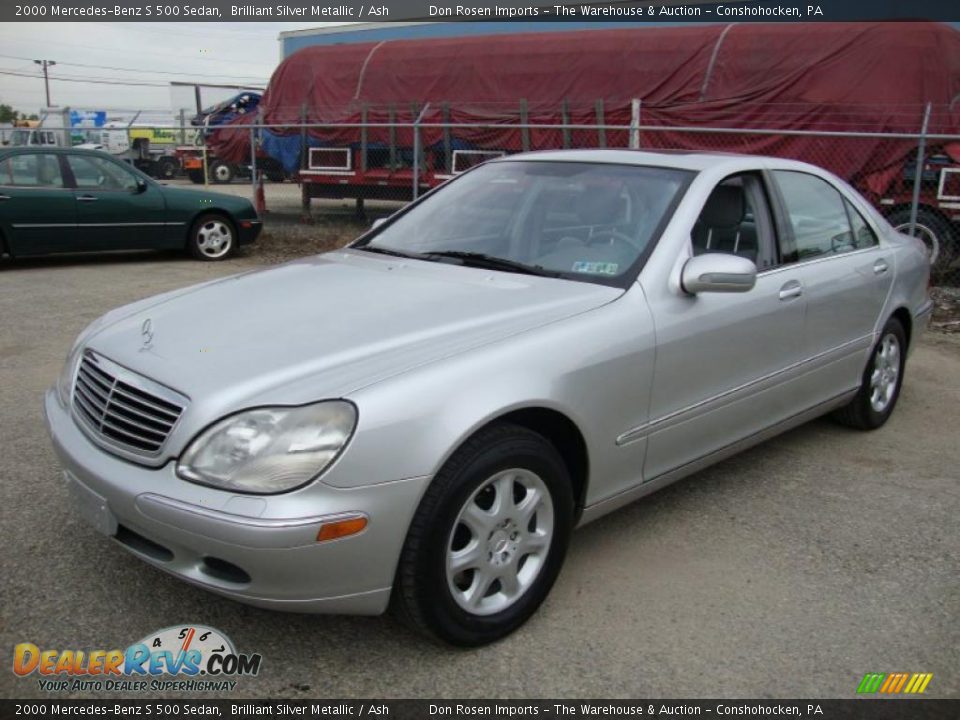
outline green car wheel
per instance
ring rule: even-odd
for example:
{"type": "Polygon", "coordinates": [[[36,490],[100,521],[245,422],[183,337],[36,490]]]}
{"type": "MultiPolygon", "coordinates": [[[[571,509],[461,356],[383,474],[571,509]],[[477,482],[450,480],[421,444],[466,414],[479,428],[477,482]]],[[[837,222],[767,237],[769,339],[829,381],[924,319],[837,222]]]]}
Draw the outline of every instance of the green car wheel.
{"type": "Polygon", "coordinates": [[[226,217],[216,214],[206,214],[197,219],[191,229],[189,243],[189,250],[195,258],[206,261],[215,261],[224,260],[232,254],[236,247],[236,233],[232,224],[226,217]]]}

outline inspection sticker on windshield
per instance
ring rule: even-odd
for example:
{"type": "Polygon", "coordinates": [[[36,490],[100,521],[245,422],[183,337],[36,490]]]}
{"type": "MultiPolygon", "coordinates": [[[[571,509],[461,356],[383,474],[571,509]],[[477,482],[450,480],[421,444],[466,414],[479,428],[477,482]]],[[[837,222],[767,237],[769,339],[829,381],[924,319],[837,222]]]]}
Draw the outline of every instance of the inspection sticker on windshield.
{"type": "Polygon", "coordinates": [[[578,261],[574,263],[572,268],[573,272],[594,274],[607,275],[614,275],[618,274],[619,263],[614,263],[578,261]]]}

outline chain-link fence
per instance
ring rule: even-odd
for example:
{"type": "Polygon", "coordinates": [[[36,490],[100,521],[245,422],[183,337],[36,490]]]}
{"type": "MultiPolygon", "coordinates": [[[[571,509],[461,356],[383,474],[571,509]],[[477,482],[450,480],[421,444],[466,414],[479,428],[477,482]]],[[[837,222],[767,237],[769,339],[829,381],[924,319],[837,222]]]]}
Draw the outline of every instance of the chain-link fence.
{"type": "MultiPolygon", "coordinates": [[[[726,126],[683,126],[642,123],[639,103],[635,104],[628,124],[605,124],[602,103],[591,109],[564,109],[561,123],[545,124],[497,118],[496,122],[445,122],[433,115],[425,122],[426,109],[381,114],[375,122],[267,125],[254,123],[206,129],[186,126],[107,129],[86,142],[131,163],[165,182],[188,186],[197,185],[251,198],[269,229],[283,224],[308,223],[320,218],[371,218],[386,215],[432,188],[489,159],[524,151],[573,148],[621,148],[763,154],[801,160],[832,170],[862,193],[895,227],[922,238],[930,250],[936,285],[960,287],[960,137],[932,124],[930,108],[904,110],[896,126],[906,126],[908,116],[915,121],[915,130],[894,133],[850,130],[851,124],[869,127],[877,125],[865,118],[843,117],[817,130],[726,126]]],[[[41,128],[17,137],[17,144],[69,144],[69,135],[59,143],[56,128],[41,128]]],[[[770,116],[768,111],[758,122],[796,123],[798,112],[770,116]]]]}

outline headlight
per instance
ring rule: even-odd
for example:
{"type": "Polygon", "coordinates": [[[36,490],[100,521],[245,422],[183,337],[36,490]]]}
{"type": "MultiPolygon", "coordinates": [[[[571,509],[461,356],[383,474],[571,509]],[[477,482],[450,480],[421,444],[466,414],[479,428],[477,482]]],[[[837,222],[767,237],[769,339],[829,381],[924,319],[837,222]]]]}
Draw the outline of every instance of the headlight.
{"type": "Polygon", "coordinates": [[[355,406],[346,401],[327,401],[307,406],[262,408],[242,412],[220,421],[199,435],[190,445],[177,464],[177,474],[188,481],[241,492],[261,494],[284,492],[306,484],[325,470],[348,441],[356,425],[357,416],[355,406]]]}
{"type": "Polygon", "coordinates": [[[68,408],[70,404],[72,386],[81,356],[83,347],[81,343],[77,343],[70,352],[67,357],[57,382],[57,391],[60,402],[64,408],[68,408]]]}

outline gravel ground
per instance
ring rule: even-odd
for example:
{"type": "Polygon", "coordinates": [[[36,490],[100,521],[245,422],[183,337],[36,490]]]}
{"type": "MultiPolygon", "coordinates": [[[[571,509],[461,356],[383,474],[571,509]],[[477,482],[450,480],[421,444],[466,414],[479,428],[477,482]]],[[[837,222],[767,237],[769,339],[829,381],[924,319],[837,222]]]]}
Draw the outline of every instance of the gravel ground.
{"type": "MultiPolygon", "coordinates": [[[[358,229],[320,226],[281,236],[272,232],[245,255],[221,264],[202,264],[173,255],[134,255],[0,263],[0,387],[4,452],[0,458],[0,532],[6,543],[0,562],[0,648],[28,641],[46,648],[121,648],[155,630],[180,623],[203,623],[223,630],[242,652],[260,652],[264,659],[260,676],[241,681],[233,697],[779,697],[850,697],[865,672],[934,672],[928,696],[960,697],[960,515],[958,417],[960,402],[960,337],[931,332],[920,341],[911,358],[899,407],[887,427],[870,434],[852,432],[824,420],[813,422],[610,515],[576,533],[566,566],[549,600],[528,625],[499,644],[473,651],[457,651],[425,643],[389,619],[288,615],[246,607],[186,585],[138,561],[85,525],[71,511],[41,418],[41,393],[54,381],[71,340],[91,319],[116,306],[148,295],[345,242],[358,229]]],[[[44,697],[34,679],[18,679],[8,670],[0,672],[0,696],[44,697]]]]}
{"type": "Polygon", "coordinates": [[[931,323],[932,328],[943,332],[960,333],[960,287],[935,287],[930,291],[934,302],[934,311],[931,323]]]}
{"type": "Polygon", "coordinates": [[[249,265],[276,264],[307,255],[323,252],[343,246],[357,238],[369,228],[369,222],[332,218],[317,219],[313,225],[293,224],[268,225],[254,246],[244,247],[241,255],[235,261],[249,265]]]}

